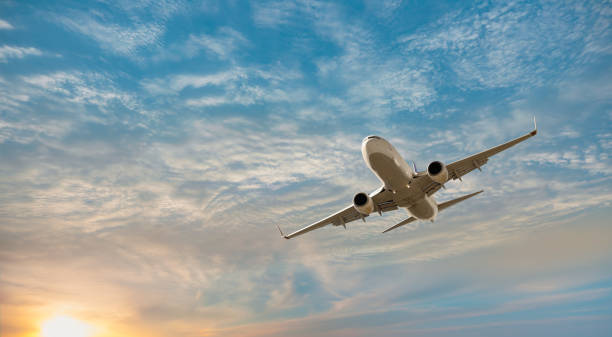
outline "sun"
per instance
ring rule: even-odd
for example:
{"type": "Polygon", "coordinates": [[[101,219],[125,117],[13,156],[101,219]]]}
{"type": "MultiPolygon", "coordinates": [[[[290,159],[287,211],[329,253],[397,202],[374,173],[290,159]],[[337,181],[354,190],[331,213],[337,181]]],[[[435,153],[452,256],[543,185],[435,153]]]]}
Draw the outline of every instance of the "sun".
{"type": "Polygon", "coordinates": [[[91,326],[83,322],[68,316],[56,316],[44,322],[41,327],[41,337],[90,337],[92,328],[91,326]]]}

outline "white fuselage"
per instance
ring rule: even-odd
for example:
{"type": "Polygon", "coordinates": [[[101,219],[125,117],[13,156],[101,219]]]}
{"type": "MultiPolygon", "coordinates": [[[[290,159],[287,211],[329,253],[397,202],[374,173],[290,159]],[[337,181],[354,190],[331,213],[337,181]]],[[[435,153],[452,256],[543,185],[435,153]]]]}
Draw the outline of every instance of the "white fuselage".
{"type": "Polygon", "coordinates": [[[381,137],[375,136],[367,136],[362,143],[362,153],[364,160],[368,166],[379,179],[387,190],[391,190],[394,194],[394,198],[398,205],[406,208],[409,213],[417,219],[428,220],[432,220],[436,217],[438,210],[437,204],[434,199],[421,191],[417,189],[411,189],[410,185],[413,179],[416,174],[413,170],[390,143],[381,137]]]}

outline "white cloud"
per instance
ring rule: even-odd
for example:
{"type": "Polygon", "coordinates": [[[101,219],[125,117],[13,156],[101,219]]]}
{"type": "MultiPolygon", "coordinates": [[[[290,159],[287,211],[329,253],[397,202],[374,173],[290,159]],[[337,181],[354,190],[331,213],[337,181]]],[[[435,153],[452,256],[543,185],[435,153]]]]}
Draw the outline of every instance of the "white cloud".
{"type": "Polygon", "coordinates": [[[32,47],[22,47],[14,46],[4,45],[0,47],[0,63],[6,63],[8,59],[12,58],[16,58],[20,59],[30,55],[39,56],[43,54],[39,49],[32,47]]]}
{"type": "MultiPolygon", "coordinates": [[[[134,110],[138,104],[133,96],[118,89],[115,86],[105,75],[97,73],[79,72],[55,72],[57,73],[26,76],[21,78],[24,82],[33,86],[58,95],[63,99],[68,98],[71,102],[92,104],[97,106],[103,108],[114,102],[119,102],[126,107],[134,110]]],[[[48,97],[53,99],[53,96],[48,97]]]]}
{"type": "MultiPolygon", "coordinates": [[[[589,8],[586,12],[555,2],[532,4],[516,1],[507,3],[489,3],[483,2],[473,7],[448,14],[434,23],[421,28],[417,32],[398,38],[399,42],[405,44],[404,53],[408,55],[430,55],[441,52],[449,56],[445,60],[459,77],[460,84],[472,88],[495,88],[522,85],[538,86],[546,81],[551,69],[567,69],[586,61],[585,51],[590,49],[588,40],[593,39],[601,42],[607,33],[601,24],[590,27],[586,22],[593,16],[602,16],[601,21],[606,14],[594,8],[589,8]]],[[[593,3],[586,3],[586,8],[599,6],[593,3]]]]}
{"type": "Polygon", "coordinates": [[[530,153],[522,156],[520,160],[528,163],[551,164],[560,167],[564,167],[579,170],[583,170],[593,175],[603,174],[608,175],[612,174],[612,167],[610,161],[607,157],[603,158],[598,155],[600,151],[598,149],[595,145],[592,145],[580,152],[569,150],[554,152],[540,152],[530,153]]]}
{"type": "Polygon", "coordinates": [[[195,107],[218,106],[228,104],[250,105],[263,102],[298,102],[307,100],[310,96],[306,89],[286,89],[292,86],[294,80],[302,77],[299,72],[280,68],[267,70],[252,68],[235,67],[230,70],[212,74],[199,75],[191,74],[172,75],[166,78],[160,78],[143,80],[141,84],[147,91],[154,94],[173,95],[178,95],[187,88],[201,88],[205,91],[211,88],[222,89],[223,93],[208,94],[193,98],[187,98],[182,104],[195,107]]]}
{"type": "Polygon", "coordinates": [[[233,101],[223,96],[217,96],[215,97],[202,97],[195,99],[190,99],[186,101],[187,106],[203,107],[218,106],[227,104],[232,102],[233,101]]]}
{"type": "Polygon", "coordinates": [[[103,48],[120,55],[136,57],[139,50],[157,44],[165,29],[162,24],[154,23],[147,23],[145,24],[137,23],[131,26],[122,26],[114,23],[100,22],[97,19],[80,14],[73,17],[61,17],[57,20],[69,29],[85,35],[96,41],[103,48]]]}
{"type": "Polygon", "coordinates": [[[294,16],[299,8],[294,2],[288,1],[272,1],[264,3],[257,1],[253,3],[253,18],[256,25],[267,27],[274,27],[290,23],[290,19],[294,16]]]}
{"type": "Polygon", "coordinates": [[[4,20],[0,19],[0,29],[4,29],[9,30],[14,28],[10,23],[4,20]]]}
{"type": "Polygon", "coordinates": [[[227,60],[234,58],[236,50],[249,45],[249,41],[245,38],[243,34],[229,27],[223,27],[213,34],[190,34],[188,40],[178,43],[173,43],[168,46],[160,46],[157,54],[152,57],[152,61],[159,62],[170,60],[175,61],[197,57],[203,51],[214,59],[227,60]]]}
{"type": "Polygon", "coordinates": [[[432,69],[428,60],[389,56],[384,53],[385,48],[381,47],[374,34],[364,23],[350,18],[344,17],[338,7],[331,4],[313,1],[303,5],[303,10],[310,18],[316,32],[324,38],[330,40],[340,47],[342,52],[337,56],[317,60],[320,78],[325,81],[340,81],[348,88],[346,96],[342,98],[341,111],[346,113],[375,116],[398,110],[418,110],[435,100],[437,94],[429,75],[432,69]]]}
{"type": "Polygon", "coordinates": [[[215,36],[205,34],[197,35],[190,35],[190,36],[184,48],[187,55],[190,56],[197,54],[198,50],[203,49],[213,54],[222,59],[226,59],[238,48],[248,43],[247,39],[239,32],[229,27],[225,27],[220,29],[219,33],[215,36]]]}
{"type": "Polygon", "coordinates": [[[166,29],[167,22],[177,14],[196,10],[197,5],[192,6],[187,2],[180,0],[144,1],[130,1],[121,0],[108,4],[101,4],[94,10],[87,11],[71,10],[55,16],[51,16],[51,20],[60,23],[68,29],[82,34],[92,39],[99,44],[101,48],[122,56],[126,56],[139,61],[145,60],[149,58],[144,52],[154,50],[159,46],[166,29]],[[120,11],[115,11],[118,7],[120,11]]]}
{"type": "Polygon", "coordinates": [[[153,94],[176,94],[188,87],[199,88],[207,86],[214,86],[227,85],[230,83],[239,79],[244,79],[248,76],[245,70],[240,68],[236,68],[228,71],[204,75],[187,74],[179,75],[174,75],[168,78],[160,79],[152,79],[144,80],[140,83],[147,91],[153,94]]]}

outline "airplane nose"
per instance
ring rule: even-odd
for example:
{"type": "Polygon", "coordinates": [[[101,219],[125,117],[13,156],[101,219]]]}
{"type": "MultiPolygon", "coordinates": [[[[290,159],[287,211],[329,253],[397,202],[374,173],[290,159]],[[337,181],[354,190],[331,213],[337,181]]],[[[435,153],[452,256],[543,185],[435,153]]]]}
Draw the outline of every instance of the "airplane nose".
{"type": "Polygon", "coordinates": [[[379,137],[374,135],[370,135],[363,139],[362,143],[364,144],[369,141],[372,140],[378,140],[382,138],[379,137]]]}
{"type": "Polygon", "coordinates": [[[374,144],[378,143],[378,142],[380,139],[380,137],[376,136],[369,136],[365,138],[364,138],[362,142],[362,153],[366,153],[371,151],[368,150],[371,149],[374,144]]]}

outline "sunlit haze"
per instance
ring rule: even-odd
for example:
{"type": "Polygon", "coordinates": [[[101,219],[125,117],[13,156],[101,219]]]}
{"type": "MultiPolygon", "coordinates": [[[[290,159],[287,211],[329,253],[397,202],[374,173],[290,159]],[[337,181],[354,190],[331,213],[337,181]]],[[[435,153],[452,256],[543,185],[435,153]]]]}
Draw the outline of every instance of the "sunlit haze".
{"type": "Polygon", "coordinates": [[[405,0],[326,1],[322,0],[185,0],[0,1],[0,337],[190,337],[465,336],[612,336],[612,3],[608,0],[411,1],[405,0]],[[422,171],[434,160],[450,163],[529,132],[536,116],[539,135],[491,158],[487,164],[434,194],[439,203],[481,190],[485,192],[440,213],[434,222],[416,221],[382,235],[382,231],[410,216],[402,209],[340,226],[328,226],[285,241],[276,226],[288,234],[350,205],[356,192],[374,192],[381,184],[363,161],[360,142],[368,135],[384,136],[410,164],[422,171]]]}
{"type": "Polygon", "coordinates": [[[91,327],[85,323],[68,316],[56,316],[44,322],[41,328],[41,337],[87,337],[91,335],[91,327]]]}

